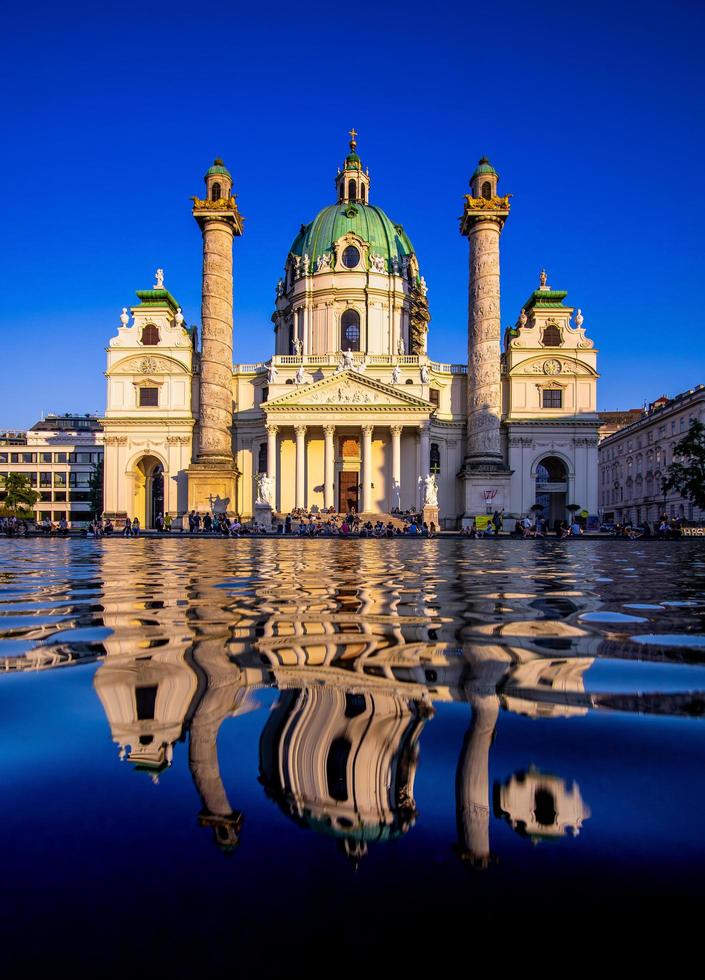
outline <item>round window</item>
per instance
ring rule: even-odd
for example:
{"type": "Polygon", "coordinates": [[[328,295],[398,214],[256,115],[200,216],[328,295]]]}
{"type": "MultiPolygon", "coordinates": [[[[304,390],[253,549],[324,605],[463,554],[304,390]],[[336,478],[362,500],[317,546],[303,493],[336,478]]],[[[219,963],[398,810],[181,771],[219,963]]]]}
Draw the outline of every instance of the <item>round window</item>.
{"type": "Polygon", "coordinates": [[[345,339],[349,341],[354,344],[358,344],[360,337],[360,330],[358,324],[352,323],[347,325],[345,329],[345,339]]]}
{"type": "Polygon", "coordinates": [[[360,261],[360,254],[358,249],[354,245],[350,245],[345,248],[342,257],[342,261],[346,268],[351,269],[357,267],[360,261]]]}

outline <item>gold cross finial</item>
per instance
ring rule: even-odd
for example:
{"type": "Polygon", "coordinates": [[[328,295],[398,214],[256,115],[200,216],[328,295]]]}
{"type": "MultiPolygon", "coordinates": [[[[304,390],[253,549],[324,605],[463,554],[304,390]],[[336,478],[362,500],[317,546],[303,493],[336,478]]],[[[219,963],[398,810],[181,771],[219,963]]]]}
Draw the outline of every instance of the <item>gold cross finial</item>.
{"type": "Polygon", "coordinates": [[[356,137],[359,133],[353,128],[348,132],[351,138],[350,145],[351,150],[355,150],[356,144],[356,137]]]}

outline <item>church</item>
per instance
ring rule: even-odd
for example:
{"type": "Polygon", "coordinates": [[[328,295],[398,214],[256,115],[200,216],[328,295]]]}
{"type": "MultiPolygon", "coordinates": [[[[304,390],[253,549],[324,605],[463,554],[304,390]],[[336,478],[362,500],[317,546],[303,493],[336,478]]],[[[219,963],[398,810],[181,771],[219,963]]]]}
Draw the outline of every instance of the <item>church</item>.
{"type": "Polygon", "coordinates": [[[469,243],[468,363],[453,364],[433,359],[427,351],[432,292],[407,230],[374,202],[370,174],[357,152],[356,132],[352,130],[349,151],[335,178],[336,198],[295,234],[276,287],[273,313],[273,349],[257,364],[232,363],[238,340],[233,317],[233,248],[244,229],[231,174],[220,158],[206,171],[204,197],[193,197],[193,213],[203,239],[201,330],[186,326],[181,308],[158,270],[153,288],[137,291],[138,304],[122,311],[121,323],[107,348],[104,493],[106,515],[137,518],[148,528],[160,512],[178,518],[189,512],[225,511],[266,522],[297,509],[377,515],[413,511],[450,531],[496,509],[517,518],[539,505],[550,524],[569,517],[572,508],[597,514],[597,350],[586,334],[581,312],[565,304],[567,292],[549,286],[545,272],[501,336],[499,240],[510,211],[510,196],[498,194],[498,173],[485,157],[480,160],[464,197],[460,231],[469,243]]]}

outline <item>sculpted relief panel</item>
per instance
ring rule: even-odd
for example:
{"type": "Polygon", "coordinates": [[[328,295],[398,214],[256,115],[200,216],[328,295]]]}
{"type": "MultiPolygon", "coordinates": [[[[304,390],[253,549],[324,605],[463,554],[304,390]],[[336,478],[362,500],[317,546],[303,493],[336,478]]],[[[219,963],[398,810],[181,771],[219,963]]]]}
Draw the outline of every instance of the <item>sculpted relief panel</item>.
{"type": "Polygon", "coordinates": [[[468,448],[471,453],[488,453],[494,455],[500,454],[500,425],[501,403],[500,374],[500,333],[499,228],[483,228],[474,232],[471,237],[469,314],[470,322],[470,345],[468,361],[468,448]]]}

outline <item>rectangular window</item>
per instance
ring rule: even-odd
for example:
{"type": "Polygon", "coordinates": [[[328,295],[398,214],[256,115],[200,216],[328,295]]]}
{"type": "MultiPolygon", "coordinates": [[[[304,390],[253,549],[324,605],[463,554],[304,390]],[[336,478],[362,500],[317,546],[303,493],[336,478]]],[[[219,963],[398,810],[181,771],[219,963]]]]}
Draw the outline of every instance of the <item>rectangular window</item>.
{"type": "Polygon", "coordinates": [[[429,400],[433,406],[437,409],[439,407],[440,399],[440,394],[439,390],[431,388],[429,391],[429,400]]]}
{"type": "Polygon", "coordinates": [[[86,503],[90,502],[91,496],[90,492],[72,490],[70,496],[71,502],[74,503],[84,502],[86,503]]]}
{"type": "Polygon", "coordinates": [[[36,472],[31,472],[33,473],[26,474],[29,476],[30,484],[31,487],[36,487],[38,478],[36,472]]]}
{"type": "Polygon", "coordinates": [[[69,522],[73,525],[77,523],[81,524],[84,523],[88,523],[90,516],[89,511],[82,511],[70,510],[68,518],[69,522]]]}
{"type": "Polygon", "coordinates": [[[0,452],[0,463],[8,463],[8,453],[6,452],[0,452]]]}
{"type": "Polygon", "coordinates": [[[65,452],[61,453],[54,453],[54,463],[66,463],[67,459],[67,455],[65,452]]]}
{"type": "Polygon", "coordinates": [[[66,474],[62,472],[54,472],[54,486],[64,488],[67,484],[66,478],[66,474]]]}
{"type": "Polygon", "coordinates": [[[139,407],[154,407],[158,406],[158,389],[155,387],[141,387],[139,390],[139,407]]]}
{"type": "Polygon", "coordinates": [[[15,452],[10,454],[10,462],[13,463],[18,463],[20,460],[20,454],[15,452]]]}
{"type": "Polygon", "coordinates": [[[27,464],[36,463],[37,460],[36,453],[21,453],[22,457],[21,462],[27,464]]]}
{"type": "Polygon", "coordinates": [[[52,464],[52,452],[42,452],[38,454],[40,463],[48,464],[52,464]]]}
{"type": "Polygon", "coordinates": [[[67,496],[65,491],[58,491],[54,493],[54,502],[65,502],[67,496]]]}
{"type": "Polygon", "coordinates": [[[562,390],[558,389],[544,389],[542,393],[543,397],[542,404],[544,408],[562,408],[562,390]]]}
{"type": "Polygon", "coordinates": [[[51,487],[52,483],[52,472],[40,472],[39,477],[39,486],[43,488],[47,487],[51,487]]]}
{"type": "Polygon", "coordinates": [[[76,462],[84,464],[91,463],[91,453],[87,452],[79,452],[75,454],[76,456],[76,462]]]}

